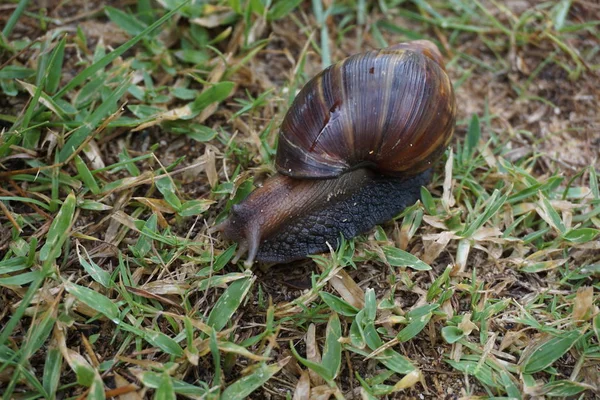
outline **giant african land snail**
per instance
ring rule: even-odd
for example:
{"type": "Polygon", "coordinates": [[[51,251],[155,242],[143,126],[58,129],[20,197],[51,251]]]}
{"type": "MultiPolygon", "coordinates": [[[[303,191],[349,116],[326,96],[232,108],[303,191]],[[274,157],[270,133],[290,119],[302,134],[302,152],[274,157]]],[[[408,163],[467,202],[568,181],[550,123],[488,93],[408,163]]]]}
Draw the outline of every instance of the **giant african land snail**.
{"type": "Polygon", "coordinates": [[[327,68],[308,82],[296,97],[281,126],[276,159],[277,174],[269,179],[240,204],[234,206],[228,219],[217,227],[228,238],[240,242],[239,256],[248,251],[246,265],[250,266],[255,259],[266,262],[286,262],[328,250],[328,244],[335,248],[341,234],[350,239],[393,217],[420,197],[420,187],[428,182],[432,163],[445,151],[454,130],[456,108],[453,87],[446,73],[441,54],[432,42],[419,40],[351,56],[327,68]]]}

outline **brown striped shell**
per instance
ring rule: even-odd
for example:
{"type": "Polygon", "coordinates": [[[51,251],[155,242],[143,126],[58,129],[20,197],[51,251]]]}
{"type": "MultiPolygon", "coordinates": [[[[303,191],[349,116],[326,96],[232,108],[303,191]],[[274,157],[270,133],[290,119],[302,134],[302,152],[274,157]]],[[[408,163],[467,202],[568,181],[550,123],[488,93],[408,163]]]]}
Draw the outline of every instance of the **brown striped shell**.
{"type": "Polygon", "coordinates": [[[440,156],[450,141],[454,127],[456,107],[452,84],[446,73],[441,55],[434,44],[428,41],[420,40],[351,56],[325,69],[306,84],[295,99],[282,123],[275,165],[280,173],[297,178],[332,178],[357,167],[371,166],[385,175],[413,175],[428,169],[436,158],[440,156]]]}

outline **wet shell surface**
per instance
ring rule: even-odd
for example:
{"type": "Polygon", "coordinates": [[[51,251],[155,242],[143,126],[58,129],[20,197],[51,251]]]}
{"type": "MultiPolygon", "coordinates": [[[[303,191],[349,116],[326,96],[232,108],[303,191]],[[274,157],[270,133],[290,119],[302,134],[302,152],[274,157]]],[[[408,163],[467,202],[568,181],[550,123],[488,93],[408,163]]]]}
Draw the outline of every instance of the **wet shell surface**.
{"type": "Polygon", "coordinates": [[[275,165],[280,173],[297,178],[330,178],[360,166],[370,166],[383,174],[394,175],[413,175],[426,170],[447,146],[453,132],[456,108],[453,90],[437,48],[429,42],[417,41],[352,56],[327,68],[306,84],[295,99],[282,123],[275,165]]]}

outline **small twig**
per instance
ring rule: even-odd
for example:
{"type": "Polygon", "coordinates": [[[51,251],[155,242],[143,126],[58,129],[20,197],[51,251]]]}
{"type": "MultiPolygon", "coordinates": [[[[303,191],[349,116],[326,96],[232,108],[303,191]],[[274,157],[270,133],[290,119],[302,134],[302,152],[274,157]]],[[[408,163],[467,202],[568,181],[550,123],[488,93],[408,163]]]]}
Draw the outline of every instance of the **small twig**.
{"type": "MultiPolygon", "coordinates": [[[[48,220],[52,219],[52,217],[36,205],[32,203],[25,203],[33,209],[40,215],[44,217],[44,218],[48,220]]],[[[18,186],[14,180],[10,180],[9,182],[12,187],[17,191],[20,196],[28,198],[31,198],[22,188],[18,186]]]]}
{"type": "Polygon", "coordinates": [[[0,201],[0,209],[5,215],[9,221],[18,232],[21,233],[22,231],[21,227],[18,224],[16,220],[15,220],[10,212],[3,202],[0,201]]]}
{"type": "Polygon", "coordinates": [[[39,38],[31,42],[26,46],[7,60],[6,62],[1,65],[0,66],[0,70],[4,68],[6,66],[10,64],[17,58],[27,51],[30,47],[39,42],[39,38]]]}

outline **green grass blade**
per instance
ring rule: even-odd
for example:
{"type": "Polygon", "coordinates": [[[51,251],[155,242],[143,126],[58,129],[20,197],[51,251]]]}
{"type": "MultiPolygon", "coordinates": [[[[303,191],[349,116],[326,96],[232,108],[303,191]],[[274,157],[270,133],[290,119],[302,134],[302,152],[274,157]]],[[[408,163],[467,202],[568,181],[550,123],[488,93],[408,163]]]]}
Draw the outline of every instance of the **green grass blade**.
{"type": "Polygon", "coordinates": [[[26,309],[29,305],[33,297],[37,292],[40,286],[45,278],[45,275],[40,273],[36,278],[31,284],[27,290],[25,295],[21,301],[21,303],[8,322],[3,328],[0,334],[0,346],[4,345],[4,344],[18,323],[19,324],[21,321],[21,319],[26,309]]]}
{"type": "Polygon", "coordinates": [[[21,66],[8,65],[0,69],[0,79],[7,80],[21,79],[25,79],[35,75],[35,70],[21,66]]]}
{"type": "Polygon", "coordinates": [[[74,155],[79,146],[84,143],[88,137],[106,116],[116,111],[119,107],[118,102],[119,100],[127,90],[131,79],[127,77],[120,82],[110,96],[83,121],[82,125],[71,134],[65,145],[61,150],[58,157],[58,162],[64,162],[69,158],[74,155]]]}
{"type": "Polygon", "coordinates": [[[70,193],[65,200],[59,212],[53,221],[46,237],[46,241],[40,251],[40,260],[45,262],[46,261],[54,260],[60,256],[62,246],[68,237],[68,233],[73,223],[73,219],[76,206],[76,199],[74,194],[70,193]]]}
{"type": "Polygon", "coordinates": [[[547,198],[547,197],[540,193],[540,200],[538,203],[540,207],[540,216],[557,231],[562,234],[566,234],[566,228],[560,216],[556,210],[547,198]]]}
{"type": "Polygon", "coordinates": [[[290,346],[292,353],[296,358],[302,364],[308,368],[313,371],[326,381],[331,381],[333,378],[328,368],[326,368],[323,364],[311,361],[299,355],[297,351],[290,341],[290,346]]]}
{"type": "Polygon", "coordinates": [[[207,320],[207,325],[211,326],[217,331],[222,330],[227,324],[232,316],[241,304],[251,287],[256,277],[249,277],[247,278],[237,280],[230,284],[223,294],[219,298],[211,311],[207,320]]]}
{"type": "Polygon", "coordinates": [[[78,172],[79,176],[85,185],[87,187],[88,187],[93,194],[100,194],[100,189],[94,177],[83,160],[79,155],[76,155],[74,160],[75,162],[75,166],[78,172]]]}
{"type": "Polygon", "coordinates": [[[528,357],[521,361],[521,372],[529,375],[543,370],[551,365],[568,351],[576,342],[582,338],[582,333],[576,329],[553,337],[543,342],[534,345],[528,357]]]}
{"type": "Polygon", "coordinates": [[[467,156],[464,161],[466,162],[470,157],[474,154],[477,147],[480,139],[481,133],[480,123],[477,114],[473,114],[472,118],[470,122],[467,134],[466,148],[467,150],[467,156]]]}
{"type": "Polygon", "coordinates": [[[62,370],[63,357],[59,350],[55,346],[51,346],[47,351],[44,367],[43,376],[43,384],[44,388],[49,395],[48,400],[53,400],[56,398],[56,394],[60,381],[60,377],[63,371],[62,370]]]}
{"type": "Polygon", "coordinates": [[[159,400],[175,400],[176,398],[175,390],[174,389],[172,379],[166,372],[162,373],[159,385],[155,392],[154,399],[159,400]]]}
{"type": "Polygon", "coordinates": [[[20,0],[15,10],[11,15],[2,31],[2,35],[6,38],[8,38],[12,32],[17,22],[26,9],[29,2],[29,0],[20,0]]]}
{"type": "Polygon", "coordinates": [[[182,204],[176,193],[176,189],[173,182],[171,178],[166,176],[155,181],[156,186],[163,196],[165,200],[174,210],[179,211],[181,208],[182,204]]]}
{"type": "MultiPolygon", "coordinates": [[[[207,394],[207,390],[204,388],[196,386],[180,380],[172,379],[172,383],[175,393],[185,396],[196,398],[204,398],[207,394]]],[[[144,371],[137,374],[137,378],[147,387],[153,389],[159,389],[162,379],[162,374],[148,371],[144,371]]]]}
{"type": "Polygon", "coordinates": [[[184,354],[183,350],[179,344],[174,340],[160,331],[158,331],[147,329],[145,332],[144,338],[155,346],[161,349],[167,354],[178,357],[182,357],[184,354]]]}
{"type": "Polygon", "coordinates": [[[86,68],[77,75],[54,96],[55,100],[60,98],[73,89],[98,72],[102,70],[109,64],[128,50],[141,40],[172,17],[175,13],[188,4],[190,0],[186,0],[160,18],[137,35],[105,56],[89,67],[86,68]]]}
{"type": "Polygon", "coordinates": [[[431,266],[430,266],[415,256],[407,252],[397,248],[389,246],[383,246],[382,249],[386,257],[387,262],[392,266],[401,267],[408,267],[415,270],[424,271],[431,270],[431,266]]]}
{"type": "Polygon", "coordinates": [[[357,308],[348,303],[342,299],[327,292],[321,291],[320,290],[319,295],[324,302],[334,311],[339,314],[350,317],[354,317],[359,311],[357,308]]]}
{"type": "MultiPolygon", "coordinates": [[[[128,33],[133,36],[142,34],[148,27],[147,25],[132,15],[118,9],[111,7],[106,7],[105,11],[111,21],[112,21],[118,26],[123,29],[128,33]]],[[[151,37],[151,35],[147,33],[147,37],[151,37]]]]}
{"type": "Polygon", "coordinates": [[[53,52],[48,69],[48,72],[46,80],[45,89],[46,93],[51,94],[55,93],[60,83],[61,78],[65,52],[65,48],[67,40],[65,35],[59,42],[53,52]]]}
{"type": "Polygon", "coordinates": [[[465,238],[469,238],[490,219],[497,213],[507,200],[508,196],[506,195],[501,195],[498,190],[494,190],[492,196],[488,199],[486,208],[476,217],[474,221],[467,226],[463,231],[458,234],[465,238]]]}
{"type": "Polygon", "coordinates": [[[280,371],[283,366],[282,363],[268,365],[263,362],[257,369],[247,376],[240,378],[225,389],[222,394],[221,398],[229,400],[245,400],[253,392],[260,387],[273,376],[280,371]]]}
{"type": "Polygon", "coordinates": [[[324,351],[323,350],[322,364],[328,371],[331,379],[335,379],[339,372],[341,365],[342,348],[339,340],[341,337],[341,326],[339,316],[333,312],[329,319],[326,330],[326,335],[324,351]]]}
{"type": "Polygon", "coordinates": [[[66,290],[80,301],[95,310],[102,314],[114,322],[118,324],[120,323],[119,316],[119,307],[110,299],[100,293],[88,288],[69,282],[65,282],[64,285],[66,290]]]}
{"type": "MultiPolygon", "coordinates": [[[[422,331],[429,322],[433,314],[431,311],[422,315],[416,316],[411,319],[410,323],[399,332],[396,337],[400,342],[405,342],[413,338],[422,331]]],[[[426,307],[430,310],[430,306],[423,306],[426,307]]]]}
{"type": "Polygon", "coordinates": [[[76,250],[79,261],[81,265],[91,278],[106,288],[112,287],[110,276],[110,274],[94,262],[90,257],[87,251],[87,249],[78,242],[76,242],[76,250]]]}
{"type": "Polygon", "coordinates": [[[183,120],[191,119],[195,117],[209,105],[216,102],[220,102],[227,98],[231,93],[234,87],[234,82],[219,82],[204,91],[189,105],[190,111],[189,115],[181,118],[183,120]]]}

